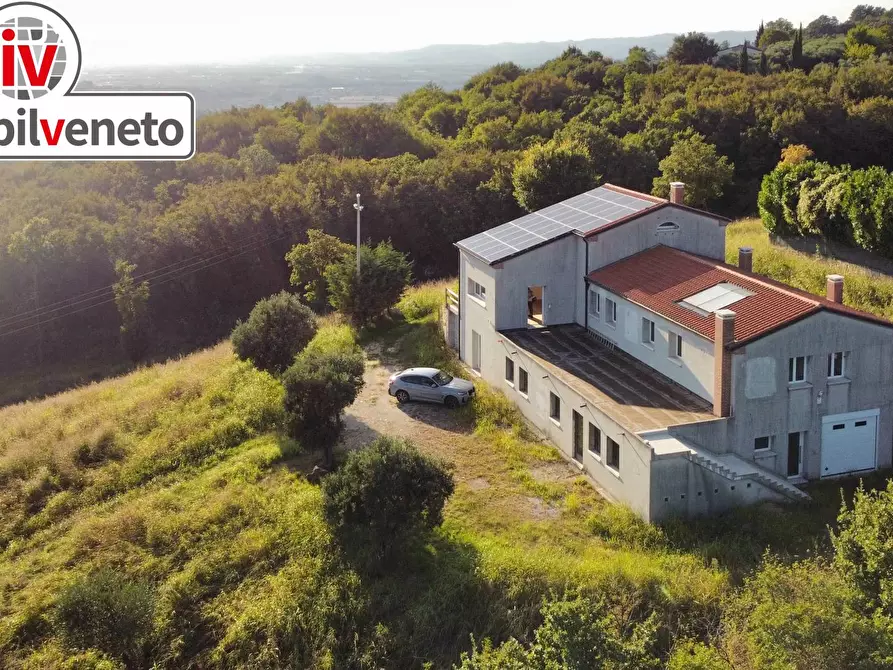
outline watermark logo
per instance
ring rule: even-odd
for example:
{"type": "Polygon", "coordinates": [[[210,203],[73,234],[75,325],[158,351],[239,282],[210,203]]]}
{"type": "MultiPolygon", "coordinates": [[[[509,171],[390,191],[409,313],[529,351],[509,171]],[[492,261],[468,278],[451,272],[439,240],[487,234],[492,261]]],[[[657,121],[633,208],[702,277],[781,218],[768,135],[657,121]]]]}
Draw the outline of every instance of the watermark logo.
{"type": "Polygon", "coordinates": [[[45,5],[31,2],[17,2],[0,7],[0,154],[0,160],[178,160],[191,158],[195,150],[195,101],[188,92],[74,92],[81,69],[81,47],[75,31],[65,18],[45,5]]]}

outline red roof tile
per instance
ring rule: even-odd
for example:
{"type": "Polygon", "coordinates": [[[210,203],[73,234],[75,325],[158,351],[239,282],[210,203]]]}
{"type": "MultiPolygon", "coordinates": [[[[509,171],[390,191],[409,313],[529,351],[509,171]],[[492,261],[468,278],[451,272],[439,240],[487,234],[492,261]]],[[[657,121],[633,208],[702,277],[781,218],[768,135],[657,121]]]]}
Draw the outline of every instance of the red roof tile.
{"type": "Polygon", "coordinates": [[[744,298],[727,307],[736,313],[734,346],[756,339],[790,323],[824,309],[893,327],[893,323],[869,314],[790,287],[762,276],[741,271],[736,267],[667,247],[658,245],[589,274],[591,281],[632,302],[661,315],[711,340],[714,335],[714,315],[703,316],[678,304],[682,300],[722,282],[730,282],[755,294],[744,298]]]}

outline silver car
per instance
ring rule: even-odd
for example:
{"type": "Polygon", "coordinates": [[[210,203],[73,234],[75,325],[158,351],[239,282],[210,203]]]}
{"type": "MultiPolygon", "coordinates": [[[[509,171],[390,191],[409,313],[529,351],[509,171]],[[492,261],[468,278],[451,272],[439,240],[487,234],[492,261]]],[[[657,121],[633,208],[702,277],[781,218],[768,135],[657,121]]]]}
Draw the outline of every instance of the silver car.
{"type": "Polygon", "coordinates": [[[413,400],[431,402],[442,403],[448,407],[453,408],[466,403],[474,396],[475,390],[473,384],[466,380],[455,378],[440,370],[433,368],[412,368],[393,374],[389,379],[388,394],[394,396],[402,404],[413,400]]]}

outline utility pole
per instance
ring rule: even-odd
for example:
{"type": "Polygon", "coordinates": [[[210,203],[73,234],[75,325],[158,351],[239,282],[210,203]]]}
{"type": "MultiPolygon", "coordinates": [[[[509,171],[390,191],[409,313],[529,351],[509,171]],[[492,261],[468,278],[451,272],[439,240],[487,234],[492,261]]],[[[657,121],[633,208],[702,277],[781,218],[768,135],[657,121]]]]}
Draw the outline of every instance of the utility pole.
{"type": "Polygon", "coordinates": [[[361,204],[361,198],[360,193],[356,194],[357,201],[353,206],[357,213],[357,248],[356,252],[357,272],[357,276],[359,279],[360,271],[360,257],[361,235],[361,213],[364,208],[361,204]]]}

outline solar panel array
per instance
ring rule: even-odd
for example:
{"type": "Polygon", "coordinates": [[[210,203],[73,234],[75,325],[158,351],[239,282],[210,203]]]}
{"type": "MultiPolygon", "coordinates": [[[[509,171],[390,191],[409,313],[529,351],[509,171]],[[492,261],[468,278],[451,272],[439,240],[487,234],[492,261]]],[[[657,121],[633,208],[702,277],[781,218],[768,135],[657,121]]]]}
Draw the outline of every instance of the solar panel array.
{"type": "Polygon", "coordinates": [[[654,201],[638,198],[603,187],[599,187],[590,191],[460,241],[457,246],[483,259],[488,263],[495,263],[571,232],[587,233],[595,231],[620,219],[654,206],[654,201]]]}

